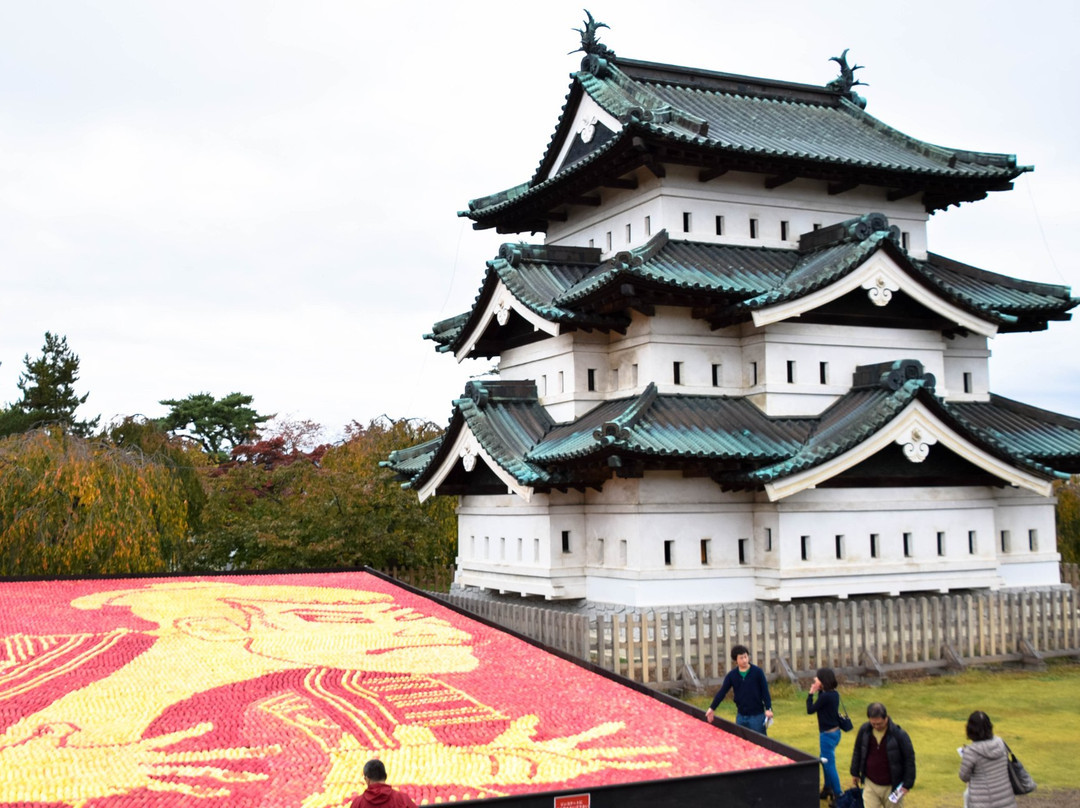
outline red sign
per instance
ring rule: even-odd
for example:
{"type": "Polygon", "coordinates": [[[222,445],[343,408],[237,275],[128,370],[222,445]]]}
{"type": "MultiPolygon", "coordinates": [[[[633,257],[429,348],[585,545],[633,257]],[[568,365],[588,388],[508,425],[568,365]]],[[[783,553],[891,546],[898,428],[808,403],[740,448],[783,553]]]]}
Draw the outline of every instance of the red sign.
{"type": "Polygon", "coordinates": [[[562,796],[554,798],[554,808],[589,808],[590,804],[590,793],[582,794],[562,796]]]}

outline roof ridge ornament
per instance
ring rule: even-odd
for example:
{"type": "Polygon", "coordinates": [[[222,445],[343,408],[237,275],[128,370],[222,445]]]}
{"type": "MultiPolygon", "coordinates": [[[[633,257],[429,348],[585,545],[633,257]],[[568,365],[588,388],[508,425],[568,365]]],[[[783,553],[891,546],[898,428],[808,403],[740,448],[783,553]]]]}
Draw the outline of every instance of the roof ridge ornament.
{"type": "Polygon", "coordinates": [[[840,67],[840,75],[825,85],[827,89],[832,90],[845,97],[861,109],[866,109],[866,99],[853,91],[853,87],[859,85],[866,86],[870,85],[854,78],[855,71],[865,67],[857,64],[849,66],[846,59],[849,48],[845,48],[840,57],[830,57],[828,61],[836,61],[840,67]]]}
{"type": "Polygon", "coordinates": [[[603,59],[615,57],[615,52],[600,42],[597,33],[600,28],[611,28],[607,24],[596,21],[587,9],[583,9],[587,19],[583,21],[585,28],[581,29],[573,29],[581,35],[581,44],[579,48],[569,53],[571,54],[581,51],[588,55],[594,55],[603,59]]]}

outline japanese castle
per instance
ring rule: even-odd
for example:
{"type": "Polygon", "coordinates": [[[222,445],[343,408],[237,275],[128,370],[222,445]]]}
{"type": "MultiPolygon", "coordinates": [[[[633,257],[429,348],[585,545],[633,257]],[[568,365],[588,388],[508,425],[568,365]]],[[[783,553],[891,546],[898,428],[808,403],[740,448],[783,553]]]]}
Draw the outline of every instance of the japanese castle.
{"type": "Polygon", "coordinates": [[[838,78],[823,87],[624,59],[599,42],[591,15],[581,31],[583,58],[550,143],[531,179],[510,189],[471,200],[464,215],[478,228],[511,234],[543,232],[543,243],[509,242],[489,261],[472,309],[435,325],[427,339],[454,358],[497,357],[496,378],[467,383],[441,439],[395,452],[384,462],[420,496],[458,496],[457,586],[469,590],[640,607],[1058,585],[1053,481],[1080,471],[1080,420],[995,395],[989,390],[989,339],[1046,328],[1080,303],[1067,288],[1000,275],[930,252],[925,228],[930,214],[1007,189],[1027,170],[1013,155],[939,147],[903,134],[868,114],[845,50],[838,78]]]}

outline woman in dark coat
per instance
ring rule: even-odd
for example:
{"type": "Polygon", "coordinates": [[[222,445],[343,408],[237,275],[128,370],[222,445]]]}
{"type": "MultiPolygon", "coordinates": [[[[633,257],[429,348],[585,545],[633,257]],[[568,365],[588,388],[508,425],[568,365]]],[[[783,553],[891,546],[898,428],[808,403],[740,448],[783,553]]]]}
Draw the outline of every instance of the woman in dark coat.
{"type": "Polygon", "coordinates": [[[841,730],[839,726],[839,695],[836,690],[837,684],[835,673],[832,668],[820,668],[810,688],[806,703],[807,714],[817,714],[819,732],[820,754],[826,787],[821,794],[829,798],[830,805],[842,792],[837,770],[835,752],[841,737],[841,730]],[[814,698],[815,692],[817,696],[816,702],[814,698]]]}
{"type": "Polygon", "coordinates": [[[960,749],[962,760],[959,772],[960,779],[968,784],[964,803],[967,808],[1018,808],[1012,789],[1008,771],[1009,757],[1007,747],[1001,738],[994,736],[992,723],[984,712],[976,711],[971,714],[967,722],[966,733],[970,743],[960,749]]]}

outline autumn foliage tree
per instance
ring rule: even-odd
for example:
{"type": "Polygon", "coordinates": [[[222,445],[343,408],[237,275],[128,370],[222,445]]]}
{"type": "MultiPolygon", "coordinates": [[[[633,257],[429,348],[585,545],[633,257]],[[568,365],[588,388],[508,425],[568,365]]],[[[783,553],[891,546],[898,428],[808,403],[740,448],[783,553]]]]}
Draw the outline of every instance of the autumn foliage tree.
{"type": "Polygon", "coordinates": [[[1056,485],[1057,504],[1056,509],[1058,551],[1065,562],[1080,563],[1080,476],[1074,476],[1068,481],[1056,485]]]}
{"type": "Polygon", "coordinates": [[[197,545],[199,569],[283,569],[352,567],[361,565],[415,567],[449,566],[454,558],[456,527],[453,503],[441,499],[420,504],[414,492],[402,490],[390,472],[377,464],[392,451],[438,435],[433,425],[407,420],[380,419],[363,425],[353,423],[340,445],[321,445],[305,450],[294,434],[279,435],[235,447],[231,461],[214,470],[209,479],[210,495],[197,545]]]}
{"type": "Polygon", "coordinates": [[[55,426],[0,438],[0,576],[43,576],[149,572],[173,569],[188,535],[187,506],[183,490],[175,474],[152,457],[74,435],[55,426]]]}

